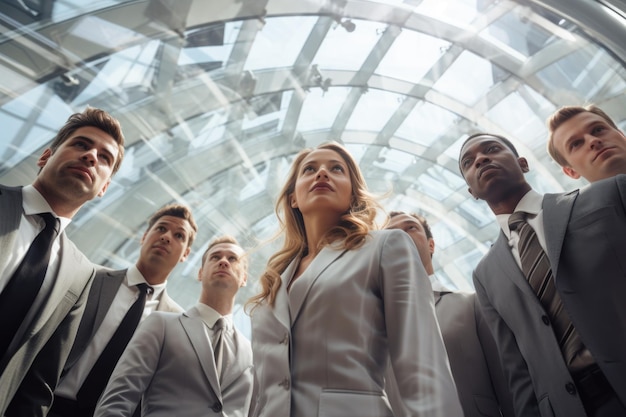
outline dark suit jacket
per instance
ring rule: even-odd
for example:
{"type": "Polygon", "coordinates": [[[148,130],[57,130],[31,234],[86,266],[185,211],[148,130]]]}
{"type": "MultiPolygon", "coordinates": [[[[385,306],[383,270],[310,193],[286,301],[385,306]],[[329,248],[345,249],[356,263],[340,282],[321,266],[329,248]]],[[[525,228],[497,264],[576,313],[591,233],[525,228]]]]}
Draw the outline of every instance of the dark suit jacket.
{"type": "MultiPolygon", "coordinates": [[[[626,174],[600,181],[579,190],[564,194],[547,194],[543,201],[543,211],[547,253],[551,263],[557,289],[576,329],[622,402],[626,403],[626,256],[626,174]]],[[[546,313],[513,258],[505,236],[502,232],[497,241],[475,270],[474,281],[482,309],[496,340],[518,415],[530,415],[576,417],[586,415],[579,397],[572,393],[572,379],[563,359],[546,313]]]]}
{"type": "MultiPolygon", "coordinates": [[[[75,246],[63,232],[60,236],[60,258],[59,271],[49,294],[40,293],[37,299],[43,301],[42,308],[35,311],[29,311],[19,331],[22,336],[17,340],[13,340],[6,354],[0,360],[0,415],[44,416],[52,402],[52,395],[76,334],[90,285],[95,272],[92,264],[75,246]]],[[[0,187],[0,265],[6,262],[6,254],[12,251],[23,211],[21,187],[0,187]]]]}
{"type": "MultiPolygon", "coordinates": [[[[84,313],[82,317],[76,338],[68,359],[63,369],[63,374],[67,373],[80,357],[93,338],[103,321],[127,273],[127,269],[119,270],[98,269],[97,273],[90,291],[84,313]]],[[[156,311],[180,312],[184,311],[183,308],[173,301],[164,290],[156,311]]]]}

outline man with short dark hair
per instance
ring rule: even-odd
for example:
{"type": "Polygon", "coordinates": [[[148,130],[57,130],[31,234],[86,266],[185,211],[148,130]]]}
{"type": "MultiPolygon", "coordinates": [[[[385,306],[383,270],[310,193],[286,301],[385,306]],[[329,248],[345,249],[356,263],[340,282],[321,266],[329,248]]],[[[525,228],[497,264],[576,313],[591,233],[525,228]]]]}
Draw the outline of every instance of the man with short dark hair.
{"type": "MultiPolygon", "coordinates": [[[[385,229],[403,229],[412,239],[417,247],[420,258],[430,279],[435,301],[435,310],[458,394],[465,417],[497,416],[514,417],[511,397],[507,387],[498,357],[496,345],[481,313],[474,293],[453,292],[443,286],[435,277],[432,259],[435,249],[435,242],[429,225],[425,217],[417,214],[394,211],[389,213],[390,218],[385,229]]],[[[399,411],[394,396],[390,392],[390,400],[395,411],[399,411]]]]}
{"type": "Polygon", "coordinates": [[[124,139],[119,122],[105,111],[89,107],[82,112],[71,115],[48,148],[44,150],[37,162],[40,171],[32,184],[24,187],[8,187],[0,185],[0,303],[0,416],[44,416],[52,402],[52,393],[71,348],[95,271],[93,265],[75,246],[66,235],[65,230],[74,216],[87,201],[104,195],[114,174],[118,170],[124,154],[124,139]]]}
{"type": "Polygon", "coordinates": [[[516,414],[521,416],[580,417],[611,417],[626,414],[626,305],[623,301],[626,296],[625,264],[623,254],[626,249],[626,175],[618,175],[569,193],[540,195],[531,188],[523,175],[529,170],[527,159],[519,157],[514,145],[497,134],[479,133],[468,138],[461,148],[459,164],[471,195],[487,202],[502,229],[498,239],[474,270],[473,278],[481,308],[494,336],[512,395],[516,414]]]}
{"type": "Polygon", "coordinates": [[[559,109],[549,118],[547,123],[550,133],[548,144],[548,151],[552,158],[561,166],[564,173],[568,176],[575,179],[582,177],[593,182],[620,174],[626,174],[626,136],[606,113],[595,105],[583,106],[566,106],[559,109]]]}
{"type": "Polygon", "coordinates": [[[228,235],[212,240],[204,254],[198,276],[202,286],[199,302],[185,313],[177,314],[156,312],[146,319],[140,326],[117,365],[96,410],[95,417],[120,416],[130,417],[141,400],[142,417],[173,416],[200,417],[213,416],[246,417],[250,408],[253,384],[252,352],[250,342],[234,327],[232,314],[237,292],[247,281],[247,256],[235,239],[228,235]]]}
{"type": "Polygon", "coordinates": [[[167,279],[177,264],[186,261],[197,232],[197,227],[190,209],[182,204],[169,204],[156,211],[148,221],[148,227],[141,240],[140,254],[136,264],[126,269],[114,271],[107,269],[99,270],[92,285],[76,339],[57,388],[49,416],[54,417],[92,416],[97,402],[124,348],[141,320],[155,311],[182,312],[182,308],[169,297],[166,290],[167,279]],[[139,297],[141,304],[135,319],[127,318],[139,297]],[[144,298],[142,294],[142,288],[146,289],[144,298]],[[120,332],[125,332],[125,336],[119,336],[120,332]]]}

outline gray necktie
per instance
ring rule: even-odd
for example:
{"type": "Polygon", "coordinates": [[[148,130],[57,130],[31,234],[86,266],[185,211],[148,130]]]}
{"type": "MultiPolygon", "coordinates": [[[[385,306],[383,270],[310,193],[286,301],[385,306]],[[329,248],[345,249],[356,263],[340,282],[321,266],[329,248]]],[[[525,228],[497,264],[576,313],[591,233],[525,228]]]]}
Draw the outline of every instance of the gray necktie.
{"type": "Polygon", "coordinates": [[[584,347],[580,338],[563,306],[560,296],[556,289],[548,257],[539,242],[535,231],[526,221],[527,212],[515,212],[510,217],[508,222],[510,230],[517,230],[519,235],[518,250],[520,257],[523,272],[536,295],[550,317],[555,335],[559,343],[560,348],[568,366],[572,363],[574,358],[584,347]]]}
{"type": "Polygon", "coordinates": [[[223,372],[224,362],[224,345],[225,333],[227,328],[226,324],[226,320],[221,316],[215,323],[213,329],[215,335],[214,350],[214,354],[216,367],[218,378],[221,383],[221,377],[223,372]]]}

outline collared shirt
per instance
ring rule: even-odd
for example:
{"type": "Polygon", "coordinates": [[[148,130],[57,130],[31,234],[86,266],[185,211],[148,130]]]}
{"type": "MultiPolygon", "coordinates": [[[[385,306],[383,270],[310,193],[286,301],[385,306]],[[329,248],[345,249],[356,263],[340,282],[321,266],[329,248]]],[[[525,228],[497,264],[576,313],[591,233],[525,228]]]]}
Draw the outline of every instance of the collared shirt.
{"type": "Polygon", "coordinates": [[[228,333],[233,330],[233,318],[232,314],[230,314],[223,316],[219,314],[216,310],[211,307],[207,305],[199,302],[196,306],[202,320],[205,324],[210,330],[210,335],[212,347],[215,344],[217,336],[214,327],[217,320],[222,317],[225,319],[226,325],[225,331],[228,333]]]}
{"type": "MultiPolygon", "coordinates": [[[[543,212],[542,208],[543,196],[532,189],[523,197],[515,208],[514,212],[522,211],[528,213],[527,220],[528,224],[534,229],[540,244],[544,251],[546,250],[545,235],[543,223],[543,212]]],[[[517,231],[511,232],[508,225],[508,221],[512,213],[507,214],[501,214],[496,216],[497,221],[503,231],[508,239],[508,243],[514,257],[521,270],[521,262],[518,247],[519,235],[517,231]]]]}
{"type": "Polygon", "coordinates": [[[13,250],[9,254],[4,254],[8,259],[4,270],[0,270],[0,292],[4,289],[11,277],[18,267],[32,243],[45,226],[44,220],[38,215],[39,213],[50,212],[60,221],[57,224],[58,232],[57,237],[54,241],[52,246],[49,265],[40,292],[47,293],[51,290],[59,265],[60,240],[59,237],[72,219],[60,217],[55,213],[42,195],[31,185],[27,185],[22,188],[23,206],[23,210],[13,250]]]}
{"type": "MultiPolygon", "coordinates": [[[[113,301],[100,326],[84,352],[64,377],[60,381],[54,394],[70,399],[76,399],[76,395],[85,379],[117,329],[126,314],[140,294],[135,285],[148,282],[134,264],[128,270],[125,277],[116,294],[113,301]]],[[[155,310],[160,302],[160,298],[166,286],[166,282],[158,285],[150,285],[154,291],[147,293],[146,306],[143,311],[142,320],[155,310]]]]}

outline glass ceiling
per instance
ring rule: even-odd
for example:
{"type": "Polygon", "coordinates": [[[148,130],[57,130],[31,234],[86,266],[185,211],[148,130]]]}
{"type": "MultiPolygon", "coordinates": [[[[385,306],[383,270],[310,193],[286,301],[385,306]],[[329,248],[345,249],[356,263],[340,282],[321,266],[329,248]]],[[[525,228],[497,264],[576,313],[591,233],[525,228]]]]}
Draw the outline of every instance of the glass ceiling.
{"type": "Polygon", "coordinates": [[[480,131],[499,133],[511,138],[530,162],[529,182],[540,192],[559,192],[583,185],[564,176],[547,155],[545,119],[560,105],[597,103],[626,129],[625,11],[620,0],[492,0],[320,1],[266,0],[32,1],[5,0],[0,2],[0,121],[4,138],[0,144],[0,183],[15,185],[30,183],[36,174],[36,159],[69,115],[89,105],[105,109],[121,120],[127,141],[126,159],[105,196],[83,207],[68,230],[71,237],[93,262],[120,269],[136,261],[147,218],[162,205],[176,201],[190,205],[200,228],[190,259],[175,269],[167,288],[185,308],[195,303],[201,290],[195,278],[206,243],[218,234],[233,234],[251,253],[250,285],[239,292],[237,317],[245,332],[247,324],[240,305],[257,290],[256,281],[277,242],[265,243],[276,230],[274,202],[294,155],[304,147],[330,140],[343,142],[359,162],[371,190],[383,196],[384,208],[422,213],[431,223],[436,242],[434,261],[437,275],[451,288],[472,291],[471,271],[499,233],[487,204],[471,199],[457,168],[458,150],[467,135],[480,131]]]}

